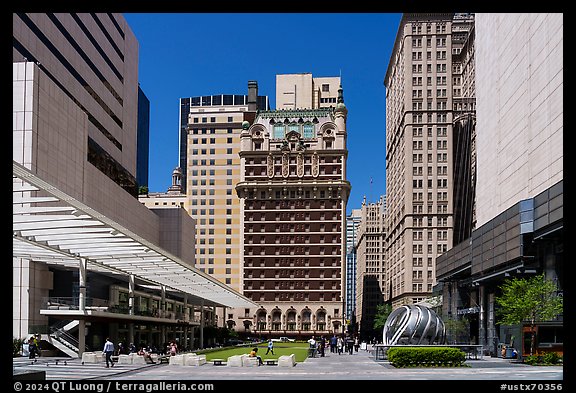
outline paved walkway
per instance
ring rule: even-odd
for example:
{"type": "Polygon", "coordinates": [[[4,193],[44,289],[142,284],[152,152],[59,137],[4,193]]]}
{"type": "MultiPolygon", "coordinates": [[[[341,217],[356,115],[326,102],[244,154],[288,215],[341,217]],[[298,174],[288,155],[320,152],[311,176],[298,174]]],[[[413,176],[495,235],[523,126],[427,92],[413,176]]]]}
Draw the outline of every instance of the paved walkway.
{"type": "Polygon", "coordinates": [[[310,358],[290,368],[276,366],[242,367],[215,366],[209,363],[199,367],[162,364],[154,365],[133,365],[117,364],[112,368],[106,368],[104,364],[81,364],[80,359],[58,358],[39,358],[36,363],[30,365],[30,360],[23,358],[15,358],[13,364],[14,370],[45,370],[47,380],[154,380],[159,381],[182,380],[492,380],[521,381],[532,380],[563,381],[563,366],[530,366],[505,359],[486,357],[480,360],[466,360],[468,367],[456,368],[421,368],[399,369],[393,367],[386,361],[375,361],[370,351],[362,350],[351,355],[344,354],[340,355],[328,352],[325,357],[310,358]]]}

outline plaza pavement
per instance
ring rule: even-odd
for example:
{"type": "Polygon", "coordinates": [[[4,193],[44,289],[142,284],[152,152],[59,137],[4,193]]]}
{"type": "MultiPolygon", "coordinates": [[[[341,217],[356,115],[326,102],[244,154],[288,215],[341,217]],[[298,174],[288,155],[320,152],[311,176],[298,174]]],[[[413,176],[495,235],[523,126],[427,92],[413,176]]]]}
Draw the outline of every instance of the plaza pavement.
{"type": "Polygon", "coordinates": [[[465,361],[469,367],[455,368],[415,368],[397,369],[384,360],[375,360],[370,351],[360,350],[350,355],[327,352],[325,357],[310,358],[290,368],[276,366],[244,367],[215,366],[210,362],[201,366],[180,366],[164,364],[138,365],[117,364],[111,368],[106,368],[104,364],[81,364],[80,359],[41,357],[34,363],[25,358],[13,358],[13,370],[41,370],[46,372],[46,380],[108,380],[138,381],[143,380],[166,381],[205,380],[324,380],[446,380],[549,381],[561,382],[563,378],[563,366],[530,366],[510,360],[485,356],[481,359],[465,361]]]}

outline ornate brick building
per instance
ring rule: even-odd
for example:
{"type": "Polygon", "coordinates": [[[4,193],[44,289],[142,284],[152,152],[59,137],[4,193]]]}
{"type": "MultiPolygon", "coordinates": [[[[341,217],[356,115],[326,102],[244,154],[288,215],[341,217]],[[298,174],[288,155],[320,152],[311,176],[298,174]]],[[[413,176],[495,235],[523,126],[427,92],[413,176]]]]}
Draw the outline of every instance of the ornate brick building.
{"type": "Polygon", "coordinates": [[[244,122],[240,138],[241,180],[235,188],[241,201],[243,249],[243,294],[262,306],[254,312],[247,309],[242,321],[246,330],[256,334],[274,336],[301,336],[329,334],[342,332],[344,309],[345,230],[346,206],[351,184],[346,180],[346,123],[347,111],[340,86],[336,107],[309,106],[315,109],[290,109],[258,112],[253,123],[244,122]]]}

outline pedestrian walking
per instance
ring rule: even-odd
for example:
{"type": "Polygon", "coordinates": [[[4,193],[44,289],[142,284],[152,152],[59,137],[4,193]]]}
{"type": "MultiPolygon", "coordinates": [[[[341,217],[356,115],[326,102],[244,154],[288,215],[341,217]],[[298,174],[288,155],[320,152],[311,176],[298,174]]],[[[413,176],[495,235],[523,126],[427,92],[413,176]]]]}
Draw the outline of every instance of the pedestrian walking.
{"type": "Polygon", "coordinates": [[[314,358],[316,354],[317,348],[317,344],[315,339],[313,335],[307,342],[309,343],[309,350],[310,356],[314,358]]]}
{"type": "Polygon", "coordinates": [[[109,338],[106,338],[106,341],[104,345],[103,352],[105,354],[106,364],[106,368],[113,367],[114,365],[112,358],[115,348],[113,343],[111,342],[109,338]]]}
{"type": "Polygon", "coordinates": [[[355,336],[354,341],[354,346],[355,352],[358,352],[360,344],[358,336],[355,336]]]}
{"type": "Polygon", "coordinates": [[[36,345],[34,341],[34,336],[31,336],[28,341],[28,345],[29,359],[35,359],[36,355],[36,345]]]}
{"type": "Polygon", "coordinates": [[[319,341],[318,352],[319,350],[320,357],[325,357],[325,351],[326,341],[324,337],[322,335],[319,341]]]}
{"type": "Polygon", "coordinates": [[[353,348],[354,342],[352,337],[351,336],[347,336],[346,339],[346,350],[351,356],[353,353],[353,348]]]}
{"type": "Polygon", "coordinates": [[[343,352],[344,346],[344,341],[342,337],[338,337],[337,340],[337,351],[340,356],[343,352]]]}
{"type": "Polygon", "coordinates": [[[272,340],[273,339],[269,339],[267,347],[267,350],[266,355],[267,355],[271,352],[272,355],[274,355],[274,349],[273,351],[274,344],[272,340]]]}
{"type": "Polygon", "coordinates": [[[336,353],[337,351],[337,346],[338,340],[336,336],[337,335],[333,335],[330,340],[330,349],[331,353],[336,353]]]}

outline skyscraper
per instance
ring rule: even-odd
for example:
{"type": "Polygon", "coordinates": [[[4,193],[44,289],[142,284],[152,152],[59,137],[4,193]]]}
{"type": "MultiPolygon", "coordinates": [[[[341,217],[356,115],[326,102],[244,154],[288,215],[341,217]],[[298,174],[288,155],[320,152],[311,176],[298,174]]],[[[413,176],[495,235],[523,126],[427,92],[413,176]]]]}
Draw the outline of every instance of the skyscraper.
{"type": "MultiPolygon", "coordinates": [[[[563,245],[564,241],[563,218],[563,15],[551,13],[519,14],[480,14],[475,17],[475,80],[477,120],[473,152],[476,156],[476,226],[470,235],[457,244],[437,259],[437,275],[443,298],[443,313],[454,318],[466,318],[470,324],[470,341],[476,341],[494,356],[498,353],[498,343],[513,345],[521,355],[529,353],[532,327],[528,324],[502,325],[497,310],[496,298],[500,295],[502,283],[514,278],[529,278],[541,273],[556,285],[558,295],[562,294],[564,283],[563,245]]],[[[537,322],[535,328],[539,336],[535,348],[536,353],[563,352],[563,315],[549,320],[537,322]]]]}
{"type": "Polygon", "coordinates": [[[346,290],[345,294],[346,304],[345,315],[347,319],[350,319],[352,315],[354,315],[356,307],[356,299],[357,287],[356,283],[357,275],[357,259],[356,244],[358,240],[358,229],[361,219],[361,209],[352,209],[351,213],[346,218],[346,273],[345,277],[346,281],[346,290]]]}
{"type": "Polygon", "coordinates": [[[452,246],[454,211],[454,145],[453,134],[456,109],[473,106],[473,96],[466,101],[458,99],[463,95],[462,81],[461,52],[474,21],[473,14],[427,14],[406,14],[402,17],[384,83],[386,87],[386,168],[387,202],[385,256],[387,263],[387,279],[392,290],[384,292],[385,300],[391,300],[394,307],[403,304],[417,303],[430,295],[435,281],[435,258],[452,246]]]}
{"type": "Polygon", "coordinates": [[[383,295],[387,289],[386,270],[384,255],[384,242],[385,238],[384,223],[386,208],[386,197],[382,195],[376,203],[367,203],[365,198],[362,204],[360,217],[361,217],[357,235],[356,251],[357,257],[357,283],[356,318],[359,323],[359,332],[362,340],[370,340],[378,335],[374,330],[374,320],[377,310],[377,306],[383,304],[383,295]]]}
{"type": "MultiPolygon", "coordinates": [[[[240,250],[241,246],[240,223],[240,202],[235,195],[234,188],[240,180],[240,134],[243,121],[253,121],[258,109],[265,110],[269,109],[268,96],[258,96],[258,86],[256,81],[249,81],[247,95],[216,95],[185,98],[180,99],[181,117],[180,160],[182,167],[182,188],[186,196],[185,208],[197,222],[196,245],[196,267],[236,290],[241,292],[241,267],[240,250]]],[[[226,320],[234,321],[225,316],[226,320]]]]}
{"type": "MultiPolygon", "coordinates": [[[[241,180],[235,188],[241,201],[241,226],[243,242],[243,294],[262,306],[256,310],[248,310],[240,317],[246,329],[257,334],[293,335],[328,334],[342,331],[344,306],[344,273],[346,249],[346,204],[351,186],[346,179],[346,124],[347,110],[344,104],[343,91],[340,86],[336,104],[315,106],[311,89],[308,101],[291,105],[291,109],[259,111],[253,122],[244,122],[240,140],[241,180]]],[[[283,94],[282,78],[277,78],[277,96],[283,94]]],[[[315,79],[309,73],[301,77],[307,79],[311,87],[315,79]]],[[[334,85],[323,82],[328,90],[334,85]]],[[[331,78],[338,83],[340,78],[331,78]]]]}

